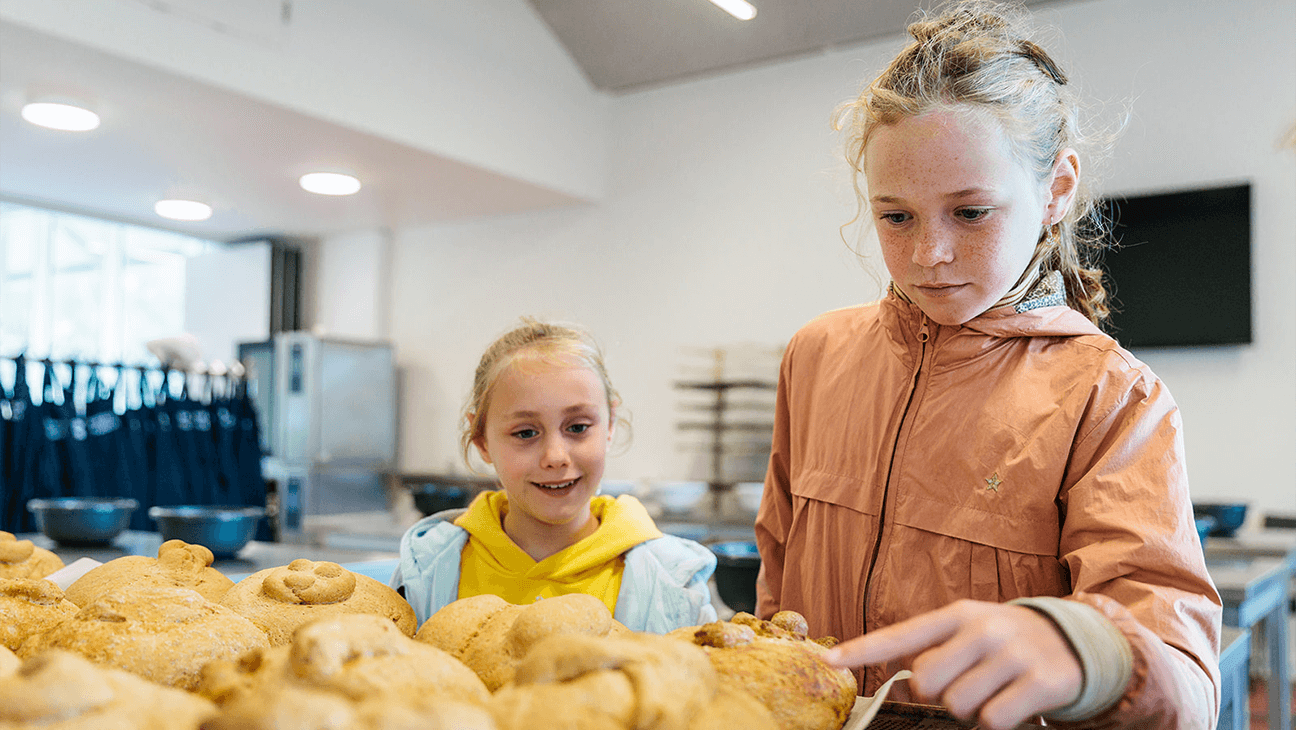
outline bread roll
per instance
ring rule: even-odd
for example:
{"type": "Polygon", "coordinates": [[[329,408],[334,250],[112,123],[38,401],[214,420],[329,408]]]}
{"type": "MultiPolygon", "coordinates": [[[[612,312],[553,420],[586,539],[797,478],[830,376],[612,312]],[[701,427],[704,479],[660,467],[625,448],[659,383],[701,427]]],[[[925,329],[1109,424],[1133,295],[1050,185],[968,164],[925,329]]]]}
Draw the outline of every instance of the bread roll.
{"type": "Polygon", "coordinates": [[[182,691],[153,684],[129,673],[96,665],[77,655],[57,649],[26,660],[16,673],[0,677],[0,728],[18,730],[197,730],[200,722],[215,715],[216,708],[207,700],[182,691]]]}
{"type": "Polygon", "coordinates": [[[43,578],[64,567],[63,561],[53,552],[36,546],[29,540],[18,540],[14,534],[0,530],[0,578],[43,578]]]}
{"type": "Polygon", "coordinates": [[[71,617],[79,608],[65,599],[63,591],[54,583],[43,579],[10,579],[0,578],[0,645],[15,651],[28,636],[44,631],[71,617]]]}
{"type": "Polygon", "coordinates": [[[201,725],[201,730],[498,730],[489,713],[482,706],[450,701],[434,705],[426,705],[415,698],[411,703],[393,702],[386,696],[373,697],[353,702],[339,695],[302,685],[263,688],[254,694],[242,697],[221,710],[221,714],[201,725]]]}
{"type": "Polygon", "coordinates": [[[265,634],[248,620],[188,589],[153,585],[128,585],[109,593],[84,607],[70,618],[48,630],[31,636],[18,648],[19,657],[28,658],[55,647],[80,654],[96,663],[125,670],[163,685],[186,689],[196,687],[203,664],[218,659],[234,659],[252,649],[269,647],[265,634]]]}
{"type": "Polygon", "coordinates": [[[393,622],[381,616],[369,614],[342,614],[322,617],[297,628],[289,645],[251,652],[233,661],[217,662],[204,669],[197,691],[224,706],[265,684],[298,683],[333,692],[354,701],[377,694],[392,693],[405,697],[433,694],[483,706],[490,696],[484,684],[468,667],[445,652],[404,635],[393,622]]]}
{"type": "Polygon", "coordinates": [[[290,645],[250,652],[236,661],[213,662],[204,669],[197,692],[216,701],[225,713],[210,728],[259,728],[280,730],[330,727],[363,728],[440,728],[495,730],[485,706],[491,695],[473,671],[443,651],[406,637],[390,620],[377,615],[343,614],[316,619],[298,628],[290,645]]]}
{"type": "Polygon", "coordinates": [[[209,600],[218,602],[233,585],[232,581],[212,566],[213,553],[204,546],[171,539],[160,545],[156,559],[143,556],[126,556],[114,559],[92,569],[68,586],[65,592],[67,599],[78,606],[85,607],[110,591],[127,584],[176,587],[192,589],[209,600]]]}
{"type": "Polygon", "coordinates": [[[490,690],[494,691],[511,680],[518,664],[534,644],[548,636],[564,634],[594,636],[623,635],[631,632],[616,621],[601,600],[586,594],[571,594],[545,599],[526,606],[510,604],[497,596],[484,594],[452,602],[431,616],[419,629],[414,638],[445,650],[474,670],[490,690]]]}
{"type": "Polygon", "coordinates": [[[249,576],[231,588],[221,601],[223,605],[246,617],[266,633],[273,647],[289,643],[296,628],[314,619],[345,614],[371,614],[387,617],[408,637],[415,633],[416,619],[412,607],[393,589],[376,580],[347,570],[336,563],[298,559],[287,565],[260,571],[249,576]]]}
{"type": "Polygon", "coordinates": [[[833,639],[821,642],[807,638],[804,617],[794,612],[781,612],[769,621],[763,621],[749,614],[739,613],[729,622],[715,622],[698,627],[673,631],[667,638],[685,638],[704,649],[716,670],[722,685],[755,697],[771,712],[781,730],[836,730],[844,725],[854,705],[857,689],[855,678],[849,670],[832,667],[822,659],[826,644],[836,643],[833,639]]]}
{"type": "Polygon", "coordinates": [[[775,730],[774,722],[765,706],[736,690],[723,688],[710,661],[702,650],[687,643],[652,634],[630,633],[617,636],[553,635],[536,643],[518,667],[513,681],[495,692],[490,705],[500,730],[521,730],[542,726],[549,730],[626,730],[644,728],[659,730],[775,730]]]}

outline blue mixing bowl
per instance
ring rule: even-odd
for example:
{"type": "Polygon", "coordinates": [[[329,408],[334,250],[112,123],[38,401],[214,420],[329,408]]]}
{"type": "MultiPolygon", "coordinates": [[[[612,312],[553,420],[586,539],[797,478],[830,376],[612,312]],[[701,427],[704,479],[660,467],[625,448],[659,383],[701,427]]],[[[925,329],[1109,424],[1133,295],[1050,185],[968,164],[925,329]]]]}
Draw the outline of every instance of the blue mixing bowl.
{"type": "Polygon", "coordinates": [[[255,535],[260,520],[265,514],[265,509],[258,507],[224,506],[185,506],[151,507],[148,515],[158,524],[158,530],[164,541],[174,539],[205,546],[218,558],[233,558],[255,535]]]}
{"type": "Polygon", "coordinates": [[[126,498],[68,498],[30,499],[26,505],[33,515],[38,528],[45,535],[59,544],[69,546],[101,546],[109,543],[129,526],[131,514],[139,506],[137,500],[126,498]]]}
{"type": "Polygon", "coordinates": [[[1208,516],[1215,519],[1215,524],[1209,534],[1214,537],[1232,537],[1245,522],[1248,503],[1201,503],[1193,502],[1194,517],[1198,518],[1208,516]]]}

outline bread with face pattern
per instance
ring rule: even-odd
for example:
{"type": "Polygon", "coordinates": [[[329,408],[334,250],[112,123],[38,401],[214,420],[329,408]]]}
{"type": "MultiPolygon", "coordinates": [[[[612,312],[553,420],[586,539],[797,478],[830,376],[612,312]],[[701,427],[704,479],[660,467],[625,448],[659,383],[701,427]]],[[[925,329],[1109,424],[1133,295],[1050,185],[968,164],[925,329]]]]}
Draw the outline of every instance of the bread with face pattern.
{"type": "Polygon", "coordinates": [[[125,556],[111,560],[90,570],[68,586],[65,592],[67,599],[78,606],[84,607],[116,588],[129,584],[176,587],[191,589],[211,601],[219,601],[233,585],[232,581],[219,571],[211,567],[215,556],[204,546],[171,539],[160,545],[156,558],[141,556],[125,556]]]}
{"type": "Polygon", "coordinates": [[[389,618],[407,638],[415,634],[416,620],[412,607],[395,590],[372,578],[352,572],[333,562],[298,559],[287,565],[260,571],[245,578],[228,591],[221,600],[222,605],[249,619],[266,633],[273,647],[290,644],[294,630],[309,621],[326,616],[345,614],[372,614],[389,618]]]}

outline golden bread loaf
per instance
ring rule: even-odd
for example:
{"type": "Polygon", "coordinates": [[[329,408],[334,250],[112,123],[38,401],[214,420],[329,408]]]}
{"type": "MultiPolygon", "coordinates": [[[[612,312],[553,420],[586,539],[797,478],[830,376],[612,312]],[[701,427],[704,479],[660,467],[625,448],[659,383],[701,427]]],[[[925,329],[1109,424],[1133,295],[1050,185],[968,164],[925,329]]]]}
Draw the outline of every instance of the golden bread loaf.
{"type": "Polygon", "coordinates": [[[9,649],[4,647],[0,647],[0,678],[3,678],[17,671],[22,661],[9,649]]]}
{"type": "Polygon", "coordinates": [[[201,730],[498,730],[488,711],[482,706],[453,701],[431,705],[416,698],[410,703],[392,702],[388,696],[377,696],[354,702],[330,692],[300,685],[261,688],[255,693],[241,697],[222,709],[220,715],[202,724],[201,730]]]}
{"type": "Polygon", "coordinates": [[[233,659],[252,649],[269,647],[265,634],[248,620],[188,589],[171,586],[127,585],[103,596],[84,607],[71,617],[46,631],[31,636],[18,648],[19,657],[28,658],[55,647],[75,652],[98,664],[122,669],[163,685],[186,689],[196,687],[203,664],[218,659],[233,659]]]}
{"type": "Polygon", "coordinates": [[[521,730],[542,726],[549,730],[626,730],[644,728],[659,730],[729,730],[738,726],[747,730],[775,730],[776,726],[765,706],[736,690],[723,688],[705,652],[689,643],[647,633],[628,633],[616,636],[553,635],[536,643],[518,666],[514,680],[497,691],[491,699],[491,711],[500,730],[521,730]]]}
{"type": "Polygon", "coordinates": [[[14,534],[0,530],[0,578],[43,578],[64,567],[63,561],[53,552],[36,546],[29,540],[18,540],[14,534]]]}
{"type": "Polygon", "coordinates": [[[171,539],[160,545],[156,558],[141,556],[125,556],[111,560],[87,572],[68,586],[65,592],[67,599],[78,606],[84,607],[110,591],[127,584],[166,586],[191,589],[211,601],[219,601],[234,583],[219,571],[211,567],[214,558],[212,552],[204,546],[171,539]]]}
{"type": "Polygon", "coordinates": [[[597,637],[629,634],[629,630],[613,618],[606,606],[598,599],[586,594],[569,594],[545,599],[526,606],[510,604],[497,596],[485,594],[453,601],[428,618],[415,634],[415,639],[444,650],[471,668],[492,692],[511,680],[518,664],[537,641],[553,635],[584,635],[597,637]]]}
{"type": "Polygon", "coordinates": [[[63,591],[55,584],[45,579],[12,579],[0,578],[0,645],[15,651],[28,636],[45,631],[76,613],[79,608],[65,599],[63,591]]]}
{"type": "Polygon", "coordinates": [[[221,601],[223,605],[246,617],[266,633],[272,646],[288,644],[296,628],[314,619],[344,614],[372,614],[386,617],[409,638],[415,633],[416,619],[412,607],[393,589],[374,579],[350,571],[333,562],[298,559],[287,565],[260,571],[245,578],[228,591],[221,601]]]}
{"type": "Polygon", "coordinates": [[[249,652],[236,661],[216,661],[206,666],[196,692],[215,701],[222,708],[223,716],[209,727],[290,730],[298,728],[440,728],[495,730],[485,707],[491,695],[474,672],[445,652],[405,636],[393,622],[381,616],[366,614],[342,614],[316,619],[298,628],[289,645],[249,652]]]}
{"type": "Polygon", "coordinates": [[[849,670],[831,667],[821,657],[835,639],[811,640],[807,638],[804,616],[788,611],[777,614],[768,622],[740,612],[730,621],[721,621],[671,632],[669,637],[686,639],[703,648],[719,676],[721,684],[755,697],[771,712],[781,730],[836,730],[844,725],[853,708],[857,692],[855,677],[849,670]]]}
{"type": "Polygon", "coordinates": [[[215,716],[216,708],[207,700],[179,690],[157,685],[126,672],[95,665],[77,654],[54,650],[26,660],[15,673],[0,677],[0,727],[9,730],[196,730],[202,720],[215,716]]]}
{"type": "Polygon", "coordinates": [[[338,694],[353,701],[384,693],[410,697],[434,694],[444,699],[484,705],[490,695],[481,680],[467,667],[444,651],[409,638],[386,617],[369,614],[342,614],[318,618],[297,628],[289,645],[251,651],[235,659],[208,664],[195,691],[225,706],[267,685],[299,684],[338,694]]]}

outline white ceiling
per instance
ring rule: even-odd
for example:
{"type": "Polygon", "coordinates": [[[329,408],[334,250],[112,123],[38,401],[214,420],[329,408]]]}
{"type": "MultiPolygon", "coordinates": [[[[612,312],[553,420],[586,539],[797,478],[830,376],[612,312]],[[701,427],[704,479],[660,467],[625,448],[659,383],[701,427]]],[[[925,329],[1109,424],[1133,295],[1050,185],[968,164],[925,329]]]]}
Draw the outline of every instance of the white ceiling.
{"type": "MultiPolygon", "coordinates": [[[[236,240],[263,236],[310,237],[349,231],[399,227],[568,205],[578,202],[570,196],[169,73],[11,23],[0,21],[0,198],[172,229],[216,240],[236,240]],[[34,92],[58,89],[96,100],[103,125],[88,134],[56,132],[32,126],[19,118],[20,107],[34,92]],[[327,163],[357,171],[367,185],[358,195],[343,199],[316,197],[297,188],[296,178],[327,163]],[[200,195],[224,212],[203,223],[169,223],[153,215],[152,205],[160,196],[200,195]]],[[[615,95],[830,49],[901,31],[916,6],[914,0],[754,0],[760,11],[754,21],[738,22],[705,0],[528,0],[596,89],[615,95]]],[[[435,23],[422,0],[398,0],[411,3],[409,17],[435,23]]]]}

